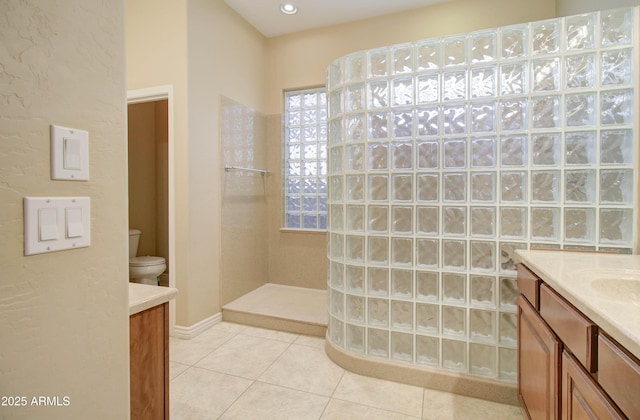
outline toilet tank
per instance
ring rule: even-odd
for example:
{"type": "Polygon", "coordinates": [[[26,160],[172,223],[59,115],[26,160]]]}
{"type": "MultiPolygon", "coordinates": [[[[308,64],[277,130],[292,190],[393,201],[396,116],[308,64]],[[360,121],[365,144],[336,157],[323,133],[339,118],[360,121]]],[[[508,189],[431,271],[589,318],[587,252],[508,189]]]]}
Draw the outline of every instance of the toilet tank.
{"type": "Polygon", "coordinates": [[[129,232],[129,258],[137,257],[137,253],[141,231],[136,229],[130,229],[129,232]]]}

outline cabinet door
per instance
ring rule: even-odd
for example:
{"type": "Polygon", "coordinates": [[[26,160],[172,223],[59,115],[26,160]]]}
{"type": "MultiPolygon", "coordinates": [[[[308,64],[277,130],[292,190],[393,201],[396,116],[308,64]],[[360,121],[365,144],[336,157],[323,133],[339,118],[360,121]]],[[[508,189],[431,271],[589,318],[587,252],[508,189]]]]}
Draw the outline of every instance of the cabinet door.
{"type": "Polygon", "coordinates": [[[560,368],[562,347],[560,342],[528,301],[522,295],[518,297],[518,395],[522,408],[531,420],[552,420],[559,419],[560,411],[559,400],[560,382],[560,368]]]}
{"type": "Polygon", "coordinates": [[[631,419],[640,419],[640,398],[639,394],[640,386],[640,363],[637,359],[611,338],[601,332],[598,338],[598,382],[600,385],[627,417],[631,419]]]}
{"type": "Polygon", "coordinates": [[[168,304],[163,304],[130,316],[130,369],[131,381],[130,385],[131,405],[131,420],[156,420],[169,418],[168,377],[168,304]]]}
{"type": "Polygon", "coordinates": [[[594,420],[621,419],[625,418],[600,387],[584,369],[575,358],[564,351],[562,359],[562,420],[585,420],[589,419],[594,420]]]}

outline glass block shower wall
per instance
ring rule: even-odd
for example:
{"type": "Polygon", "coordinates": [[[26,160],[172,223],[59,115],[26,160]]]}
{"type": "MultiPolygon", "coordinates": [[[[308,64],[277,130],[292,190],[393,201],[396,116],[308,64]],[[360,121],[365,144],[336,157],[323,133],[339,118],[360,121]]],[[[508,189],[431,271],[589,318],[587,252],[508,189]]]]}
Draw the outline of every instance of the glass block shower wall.
{"type": "Polygon", "coordinates": [[[328,240],[329,340],[336,346],[358,355],[435,368],[508,382],[516,381],[516,295],[514,249],[544,248],[633,251],[635,244],[635,159],[636,9],[630,8],[505,27],[355,53],[333,62],[328,71],[329,131],[329,217],[328,240]]]}

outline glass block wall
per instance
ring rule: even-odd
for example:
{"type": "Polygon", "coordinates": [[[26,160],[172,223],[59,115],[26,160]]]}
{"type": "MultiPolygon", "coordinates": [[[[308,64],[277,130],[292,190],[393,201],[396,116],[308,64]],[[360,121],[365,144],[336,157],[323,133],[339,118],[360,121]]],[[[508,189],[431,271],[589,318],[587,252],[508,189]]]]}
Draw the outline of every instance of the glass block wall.
{"type": "Polygon", "coordinates": [[[435,368],[508,382],[516,381],[516,296],[514,249],[544,248],[635,251],[636,64],[636,9],[630,8],[505,27],[355,53],[334,61],[328,71],[329,135],[329,175],[328,280],[330,320],[328,338],[334,345],[357,355],[435,368]]]}

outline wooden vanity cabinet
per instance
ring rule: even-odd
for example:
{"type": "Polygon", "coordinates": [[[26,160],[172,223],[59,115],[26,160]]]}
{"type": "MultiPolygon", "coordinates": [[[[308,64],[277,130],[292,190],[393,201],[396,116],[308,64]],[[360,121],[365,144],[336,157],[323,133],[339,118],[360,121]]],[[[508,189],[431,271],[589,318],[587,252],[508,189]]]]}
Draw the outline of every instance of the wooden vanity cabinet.
{"type": "Polygon", "coordinates": [[[604,389],[630,419],[640,419],[640,363],[634,356],[630,354],[621,346],[605,334],[601,333],[598,338],[598,381],[604,389]]]}
{"type": "Polygon", "coordinates": [[[562,363],[562,419],[624,419],[626,418],[588,373],[582,367],[580,363],[572,355],[567,352],[563,352],[562,363]]]}
{"type": "Polygon", "coordinates": [[[168,303],[164,303],[130,316],[130,394],[131,420],[148,419],[152,420],[169,419],[169,310],[168,303]]]}
{"type": "Polygon", "coordinates": [[[590,372],[596,372],[595,351],[597,326],[575,309],[552,289],[548,285],[544,283],[540,285],[540,303],[539,314],[563,343],[564,347],[570,351],[582,365],[590,372]]]}
{"type": "Polygon", "coordinates": [[[526,298],[537,312],[540,308],[540,286],[542,282],[540,278],[538,277],[525,266],[522,264],[517,264],[517,285],[522,295],[526,298]]]}
{"type": "Polygon", "coordinates": [[[525,417],[529,419],[564,419],[640,419],[640,363],[631,355],[603,332],[592,322],[521,263],[518,267],[518,284],[522,293],[518,298],[518,397],[525,417]],[[528,298],[534,299],[536,306],[528,298]]]}
{"type": "Polygon", "coordinates": [[[517,391],[519,400],[524,412],[528,414],[529,418],[534,420],[553,419],[559,419],[560,409],[558,398],[560,387],[560,361],[562,345],[553,332],[542,319],[532,305],[522,295],[518,297],[518,351],[517,355],[518,373],[517,391]]]}

